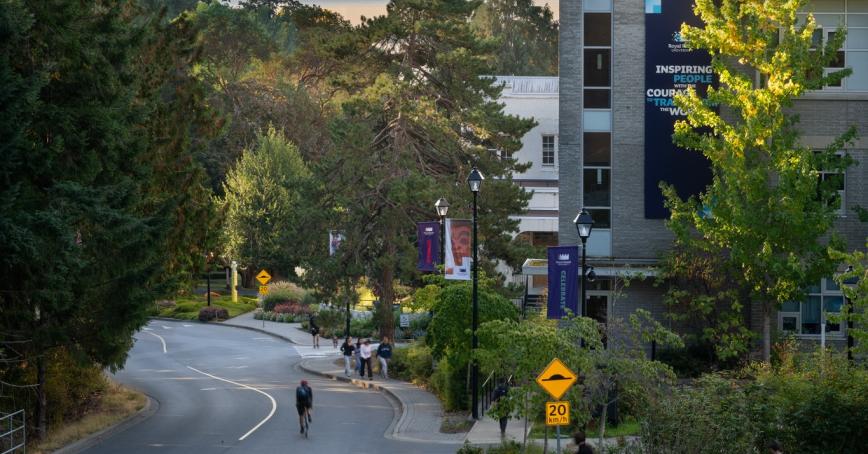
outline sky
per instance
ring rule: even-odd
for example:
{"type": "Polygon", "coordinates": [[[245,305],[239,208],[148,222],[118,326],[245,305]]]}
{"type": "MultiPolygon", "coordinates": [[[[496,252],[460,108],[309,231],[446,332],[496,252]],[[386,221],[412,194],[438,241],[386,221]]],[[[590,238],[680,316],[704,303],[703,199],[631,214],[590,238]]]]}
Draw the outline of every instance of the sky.
{"type": "MultiPolygon", "coordinates": [[[[316,4],[328,9],[334,10],[353,23],[358,25],[361,16],[371,17],[379,15],[385,14],[385,7],[389,0],[302,0],[302,3],[309,4],[316,4]]],[[[554,13],[556,19],[558,16],[558,0],[534,0],[537,4],[542,5],[548,3],[554,13]]]]}

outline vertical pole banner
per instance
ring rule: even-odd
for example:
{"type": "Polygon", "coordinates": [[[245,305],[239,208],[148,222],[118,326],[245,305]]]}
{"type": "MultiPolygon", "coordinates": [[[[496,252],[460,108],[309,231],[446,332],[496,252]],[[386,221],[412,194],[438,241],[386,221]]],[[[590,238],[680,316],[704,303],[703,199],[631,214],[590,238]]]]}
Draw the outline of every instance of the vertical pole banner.
{"type": "Polygon", "coordinates": [[[669,219],[669,213],[665,206],[659,183],[664,181],[674,186],[681,199],[702,192],[712,180],[710,164],[702,154],[692,151],[687,151],[675,145],[672,139],[675,121],[685,119],[687,114],[674,104],[675,93],[685,92],[692,87],[701,96],[705,96],[709,87],[717,84],[712,68],[710,55],[704,51],[690,49],[680,33],[682,23],[700,27],[703,23],[693,12],[694,0],[645,0],[645,116],[644,197],[645,219],[669,219]]]}
{"type": "Polygon", "coordinates": [[[344,234],[336,230],[329,230],[329,256],[334,256],[337,252],[345,238],[344,234]]]}
{"type": "Polygon", "coordinates": [[[418,263],[417,270],[424,271],[433,272],[437,263],[441,263],[439,255],[440,247],[439,241],[440,235],[440,226],[438,221],[432,222],[417,222],[417,228],[418,250],[418,263]]]}
{"type": "Polygon", "coordinates": [[[445,241],[447,246],[445,252],[446,256],[444,261],[445,273],[445,279],[454,280],[471,280],[472,244],[472,220],[445,219],[445,241]]]}
{"type": "Polygon", "coordinates": [[[579,265],[578,246],[548,247],[548,294],[547,319],[560,319],[565,316],[567,308],[575,315],[578,311],[578,302],[577,281],[579,277],[579,265]]]}

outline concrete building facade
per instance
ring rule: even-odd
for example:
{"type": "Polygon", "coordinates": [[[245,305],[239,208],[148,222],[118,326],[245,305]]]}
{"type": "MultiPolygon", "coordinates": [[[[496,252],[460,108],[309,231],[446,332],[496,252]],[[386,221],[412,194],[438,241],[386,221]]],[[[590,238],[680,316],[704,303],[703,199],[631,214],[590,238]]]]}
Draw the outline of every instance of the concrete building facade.
{"type": "MultiPolygon", "coordinates": [[[[653,275],[653,266],[673,241],[663,219],[647,215],[647,169],[657,146],[672,146],[667,144],[646,143],[646,103],[650,102],[646,89],[647,15],[662,8],[685,8],[682,0],[648,0],[641,2],[622,0],[567,0],[560,2],[560,60],[557,144],[557,236],[559,245],[580,244],[573,219],[581,208],[589,209],[596,222],[586,251],[601,278],[589,288],[589,312],[598,318],[623,317],[640,307],[663,319],[662,289],[652,286],[652,279],[636,279],[625,292],[615,292],[613,277],[620,274],[653,275]]],[[[809,5],[821,27],[817,39],[826,40],[842,23],[848,27],[848,36],[836,65],[853,69],[853,74],[840,86],[811,92],[795,102],[794,111],[801,116],[802,143],[812,147],[824,147],[849,127],[855,126],[861,135],[854,146],[844,150],[861,163],[850,168],[841,182],[842,208],[834,228],[844,237],[850,249],[864,247],[868,232],[868,224],[859,221],[852,207],[868,207],[868,32],[868,0],[819,0],[809,5]]],[[[786,304],[772,327],[806,339],[819,338],[819,325],[826,321],[828,314],[839,310],[843,299],[831,279],[825,279],[809,290],[806,300],[786,304]]],[[[542,276],[546,268],[544,260],[527,260],[523,272],[542,276]]],[[[829,338],[844,338],[844,329],[829,322],[829,338]]],[[[759,330],[759,313],[755,310],[750,325],[759,330]]],[[[674,45],[678,44],[678,34],[673,34],[674,45]]]]}

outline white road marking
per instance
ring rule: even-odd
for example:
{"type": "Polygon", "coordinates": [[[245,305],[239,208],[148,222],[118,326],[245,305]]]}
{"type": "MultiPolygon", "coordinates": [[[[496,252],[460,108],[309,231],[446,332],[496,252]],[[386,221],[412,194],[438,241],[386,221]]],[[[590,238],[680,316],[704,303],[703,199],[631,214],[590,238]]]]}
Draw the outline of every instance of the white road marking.
{"type": "Polygon", "coordinates": [[[250,367],[246,365],[242,365],[240,366],[228,366],[225,368],[230,369],[242,369],[250,367]]]}
{"type": "Polygon", "coordinates": [[[181,326],[186,327],[193,327],[193,325],[188,324],[184,324],[181,326]]]}
{"type": "Polygon", "coordinates": [[[274,341],[274,339],[270,337],[255,337],[251,339],[254,340],[259,340],[274,341]]]}
{"type": "Polygon", "coordinates": [[[162,324],[162,328],[166,330],[170,330],[171,328],[171,327],[163,325],[162,324]]]}
{"type": "Polygon", "coordinates": [[[242,441],[255,431],[271,418],[274,414],[276,412],[277,406],[275,399],[270,395],[259,389],[247,385],[222,378],[201,371],[190,366],[187,366],[189,369],[206,376],[254,391],[264,395],[269,398],[272,404],[272,408],[269,414],[255,426],[237,440],[242,441]]]}
{"type": "Polygon", "coordinates": [[[167,354],[167,346],[164,338],[152,332],[148,331],[146,333],[156,337],[161,341],[164,355],[166,352],[167,354]]]}
{"type": "Polygon", "coordinates": [[[315,357],[324,357],[335,356],[335,357],[340,355],[340,351],[330,348],[316,348],[316,349],[311,346],[293,346],[298,355],[304,358],[315,357]]]}
{"type": "Polygon", "coordinates": [[[151,328],[145,327],[141,328],[145,331],[150,331],[153,329],[151,328]]]}
{"type": "Polygon", "coordinates": [[[202,391],[211,391],[216,390],[219,388],[212,387],[210,388],[205,388],[199,389],[202,391]]]}

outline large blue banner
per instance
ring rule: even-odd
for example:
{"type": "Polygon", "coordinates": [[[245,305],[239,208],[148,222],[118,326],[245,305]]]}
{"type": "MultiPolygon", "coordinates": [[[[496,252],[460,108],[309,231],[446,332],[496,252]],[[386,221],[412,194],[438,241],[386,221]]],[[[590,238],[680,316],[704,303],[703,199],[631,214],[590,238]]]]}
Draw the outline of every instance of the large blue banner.
{"type": "Polygon", "coordinates": [[[578,246],[548,247],[548,292],[547,319],[559,319],[564,317],[568,308],[574,315],[578,315],[578,288],[577,284],[579,263],[578,254],[578,246]]]}
{"type": "Polygon", "coordinates": [[[433,272],[437,263],[440,263],[440,226],[438,222],[421,222],[417,223],[418,253],[418,270],[433,272]]]}
{"type": "Polygon", "coordinates": [[[710,57],[705,51],[691,51],[681,37],[680,29],[682,22],[699,27],[702,21],[693,14],[693,0],[645,0],[646,51],[645,64],[646,97],[645,112],[645,167],[644,176],[645,218],[664,219],[669,216],[659,184],[662,180],[674,186],[681,198],[702,192],[711,181],[711,170],[708,162],[699,152],[685,150],[674,145],[672,139],[675,121],[685,118],[685,113],[675,105],[674,94],[692,87],[703,96],[715,80],[710,63],[710,57]]]}

